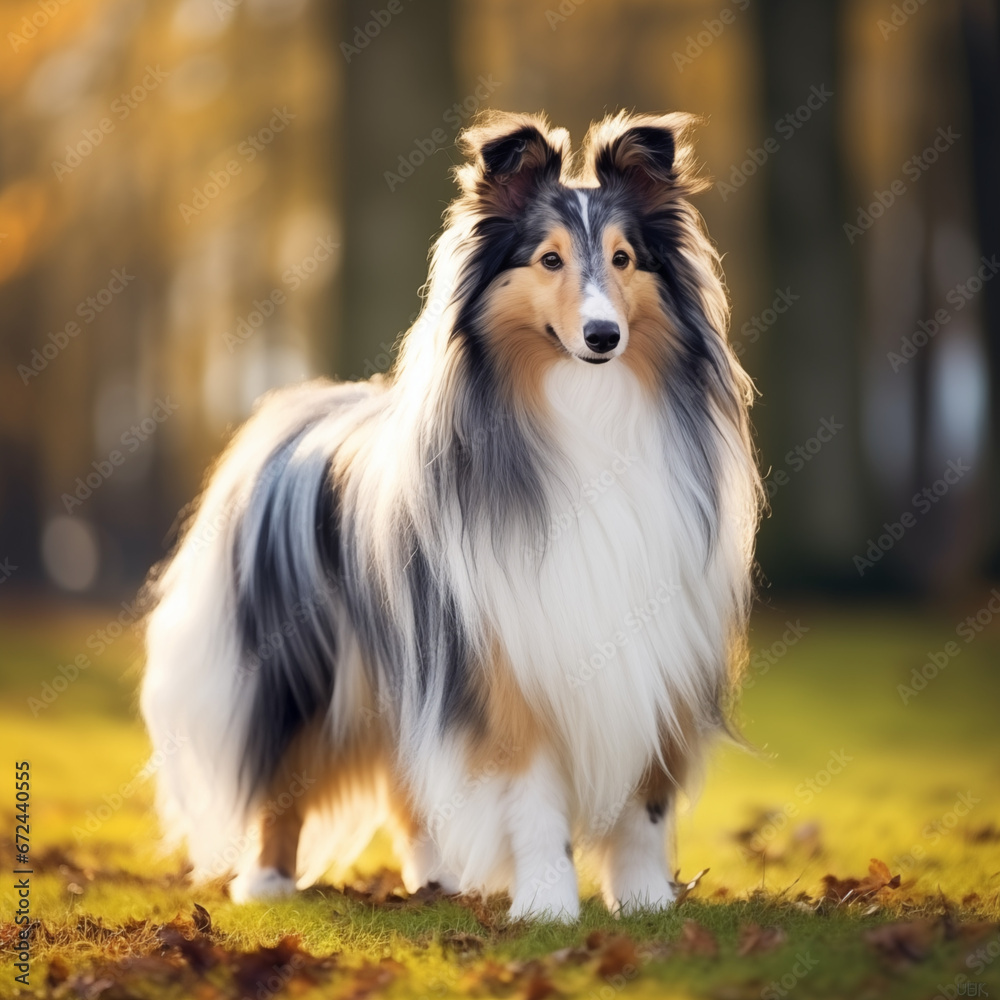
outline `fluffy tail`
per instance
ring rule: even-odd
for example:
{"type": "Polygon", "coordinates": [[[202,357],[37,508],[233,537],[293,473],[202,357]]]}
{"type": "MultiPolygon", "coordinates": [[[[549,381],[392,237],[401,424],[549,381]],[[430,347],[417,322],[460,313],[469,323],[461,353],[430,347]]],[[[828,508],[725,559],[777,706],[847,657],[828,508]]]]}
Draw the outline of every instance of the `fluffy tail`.
{"type": "Polygon", "coordinates": [[[336,622],[337,506],[330,466],[337,444],[378,389],[368,385],[339,385],[317,382],[269,395],[223,455],[172,559],[150,580],[149,595],[155,603],[146,627],[147,660],[140,706],[153,743],[159,808],[170,840],[186,840],[198,877],[216,877],[240,866],[252,846],[253,817],[294,735],[310,720],[329,711],[336,683],[338,639],[336,622]]]}

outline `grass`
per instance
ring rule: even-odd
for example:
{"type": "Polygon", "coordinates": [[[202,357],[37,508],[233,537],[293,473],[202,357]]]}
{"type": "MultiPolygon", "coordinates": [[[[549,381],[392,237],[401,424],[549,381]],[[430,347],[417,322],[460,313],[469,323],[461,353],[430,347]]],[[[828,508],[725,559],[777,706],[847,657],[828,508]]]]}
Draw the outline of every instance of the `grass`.
{"type": "MultiPolygon", "coordinates": [[[[29,988],[14,982],[14,876],[5,877],[0,895],[0,996],[173,997],[363,996],[692,997],[954,997],[967,978],[1000,990],[1000,840],[999,629],[994,623],[966,643],[955,627],[973,608],[917,615],[903,608],[765,608],[755,618],[751,646],[755,654],[741,708],[745,733],[761,752],[719,749],[696,807],[680,818],[678,863],[683,880],[710,869],[682,905],[664,914],[613,919],[591,898],[577,926],[506,924],[502,901],[408,900],[393,892],[392,859],[378,840],[363,858],[347,891],[325,884],[279,904],[235,907],[220,886],[189,886],[181,858],[160,854],[148,783],[135,778],[149,749],[135,712],[137,643],[126,633],[99,652],[98,634],[114,613],[20,609],[1,618],[0,726],[6,759],[31,761],[31,914],[35,920],[29,988]],[[872,857],[883,861],[902,884],[873,891],[859,902],[820,901],[848,888],[822,879],[866,876],[872,857]],[[905,704],[897,688],[935,652],[954,639],[961,652],[905,704]],[[91,663],[48,705],[41,691],[81,652],[91,663]],[[781,930],[754,939],[748,925],[781,930]]],[[[13,862],[13,808],[3,806],[5,863],[13,862]]],[[[593,879],[584,866],[583,887],[593,893],[593,879]]],[[[13,771],[3,799],[13,802],[13,771]]]]}

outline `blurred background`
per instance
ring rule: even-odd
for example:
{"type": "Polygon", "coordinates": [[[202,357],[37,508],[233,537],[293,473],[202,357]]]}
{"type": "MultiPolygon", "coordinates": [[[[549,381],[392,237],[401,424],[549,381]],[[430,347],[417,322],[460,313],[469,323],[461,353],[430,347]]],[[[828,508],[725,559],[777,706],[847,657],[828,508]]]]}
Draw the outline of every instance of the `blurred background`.
{"type": "Polygon", "coordinates": [[[697,152],[717,184],[697,202],[722,253],[732,301],[732,343],[762,393],[753,417],[772,507],[758,544],[763,591],[845,597],[878,593],[937,603],[983,593],[1000,570],[1000,392],[1000,79],[997,7],[988,0],[539,0],[4,0],[0,19],[0,595],[67,596],[100,602],[127,600],[170,545],[177,512],[196,496],[206,469],[259,394],[271,387],[322,374],[355,380],[389,368],[399,335],[416,317],[428,248],[452,192],[456,134],[483,107],[545,112],[579,143],[589,122],[617,109],[692,111],[704,117],[697,152]]]}

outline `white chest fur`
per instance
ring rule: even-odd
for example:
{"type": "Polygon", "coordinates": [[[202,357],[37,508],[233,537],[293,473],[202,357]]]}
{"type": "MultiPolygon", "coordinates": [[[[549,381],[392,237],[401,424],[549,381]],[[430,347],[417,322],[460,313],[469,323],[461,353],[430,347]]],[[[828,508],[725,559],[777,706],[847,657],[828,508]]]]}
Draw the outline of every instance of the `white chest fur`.
{"type": "Polygon", "coordinates": [[[568,766],[578,829],[597,831],[612,821],[658,748],[661,723],[675,720],[679,705],[701,700],[712,683],[703,664],[717,654],[720,636],[705,613],[705,553],[679,491],[671,487],[670,445],[661,418],[628,369],[618,361],[592,368],[571,360],[552,369],[545,386],[552,413],[552,429],[561,460],[554,465],[547,484],[550,517],[543,551],[538,546],[508,556],[517,572],[490,575],[483,595],[523,692],[551,721],[568,766]]]}

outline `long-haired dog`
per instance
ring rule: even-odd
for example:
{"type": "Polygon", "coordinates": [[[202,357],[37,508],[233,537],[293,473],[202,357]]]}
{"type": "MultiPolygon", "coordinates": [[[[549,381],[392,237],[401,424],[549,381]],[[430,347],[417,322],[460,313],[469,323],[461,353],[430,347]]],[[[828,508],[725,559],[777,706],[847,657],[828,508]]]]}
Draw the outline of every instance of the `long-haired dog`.
{"type": "Polygon", "coordinates": [[[573,850],[593,849],[609,908],[666,907],[676,895],[668,867],[675,802],[712,736],[726,729],[726,704],[748,614],[753,543],[762,499],[747,417],[753,388],[726,342],[728,310],[718,259],[687,196],[707,186],[696,177],[687,116],[616,116],[592,127],[580,154],[571,158],[567,134],[536,116],[497,114],[463,134],[459,192],[433,250],[427,297],[389,378],[360,383],[311,382],[267,395],[224,453],[172,559],[153,579],[141,710],[163,762],[158,772],[159,806],[169,832],[186,840],[198,875],[237,873],[233,898],[250,899],[290,892],[358,854],[380,823],[392,830],[408,890],[433,881],[450,891],[510,892],[513,915],[574,919],[580,910],[573,850]]]}

